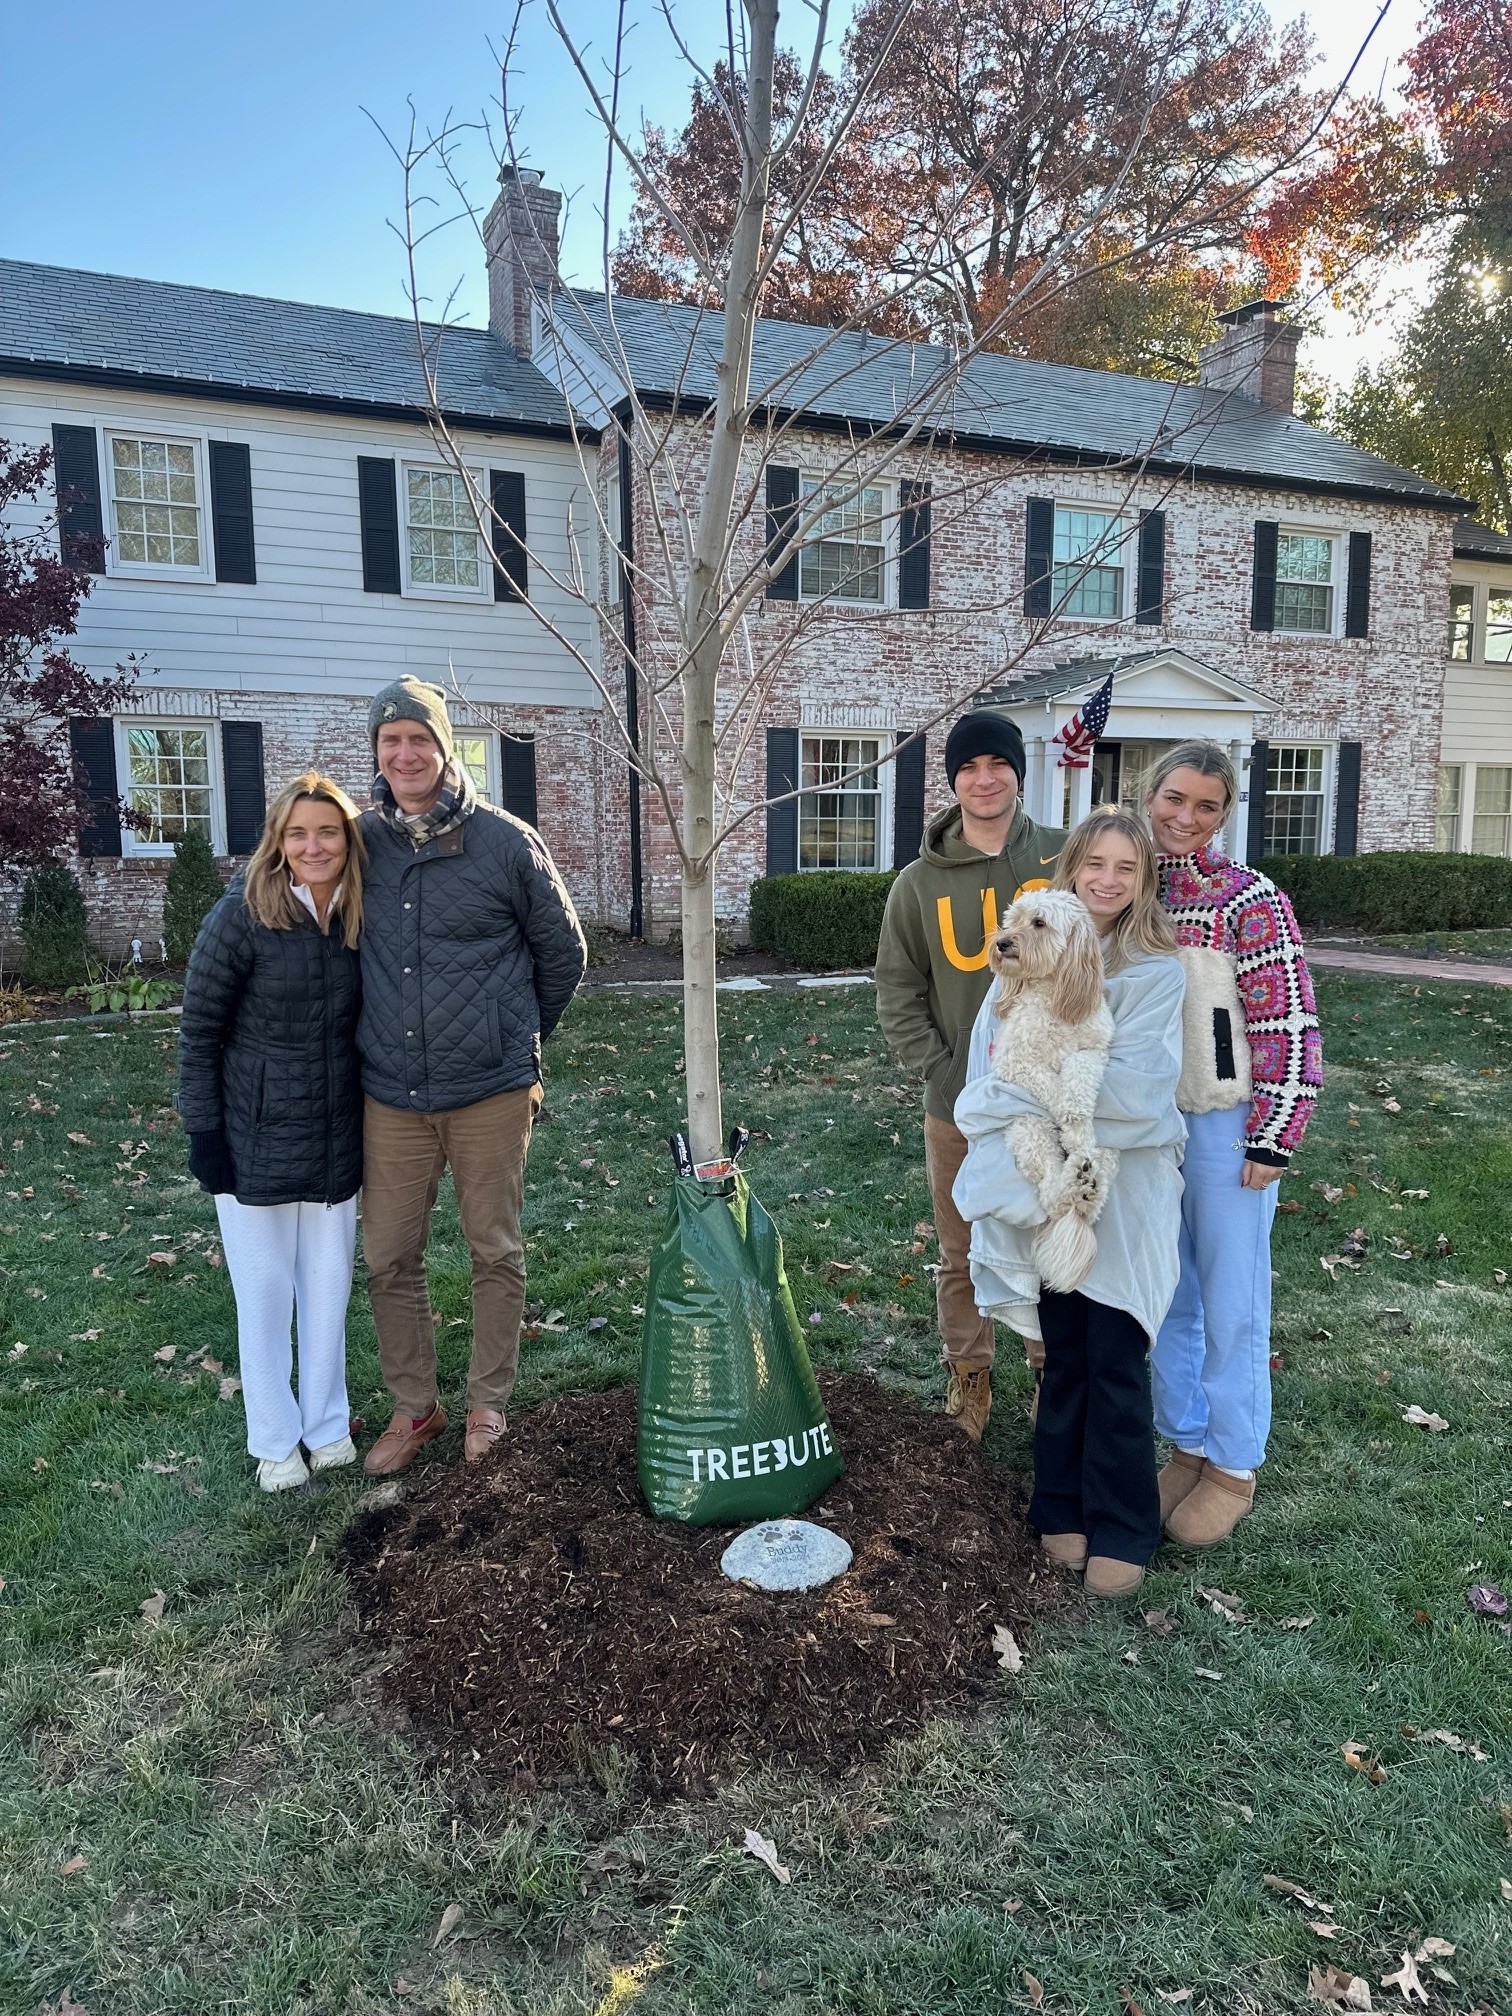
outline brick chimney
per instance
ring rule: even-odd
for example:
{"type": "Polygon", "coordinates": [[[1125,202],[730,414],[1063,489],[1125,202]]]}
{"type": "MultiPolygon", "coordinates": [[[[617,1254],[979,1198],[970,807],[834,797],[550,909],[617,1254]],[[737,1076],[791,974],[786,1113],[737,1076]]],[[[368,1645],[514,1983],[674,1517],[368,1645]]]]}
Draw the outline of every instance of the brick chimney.
{"type": "Polygon", "coordinates": [[[533,299],[544,298],[559,281],[559,224],[562,193],[543,187],[540,171],[505,165],[499,172],[501,191],[484,221],[483,232],[489,294],[489,327],[511,343],[521,357],[531,355],[531,308],[533,299]]]}
{"type": "Polygon", "coordinates": [[[1217,316],[1224,332],[1217,340],[1203,348],[1199,355],[1198,384],[1223,392],[1241,394],[1269,408],[1290,414],[1294,411],[1297,349],[1302,329],[1282,319],[1283,302],[1256,300],[1217,316]]]}

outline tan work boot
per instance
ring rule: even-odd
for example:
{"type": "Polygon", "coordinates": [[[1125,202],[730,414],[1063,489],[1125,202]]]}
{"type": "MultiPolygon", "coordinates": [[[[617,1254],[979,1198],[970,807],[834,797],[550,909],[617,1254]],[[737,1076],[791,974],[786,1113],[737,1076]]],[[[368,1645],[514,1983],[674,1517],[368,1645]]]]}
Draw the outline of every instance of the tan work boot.
{"type": "Polygon", "coordinates": [[[1232,1476],[1208,1462],[1195,1488],[1182,1500],[1166,1523],[1166,1530],[1172,1539],[1190,1547],[1211,1547],[1226,1539],[1253,1506],[1255,1481],[1232,1476]]]}
{"type": "Polygon", "coordinates": [[[506,1416],[502,1410],[484,1407],[469,1410],[467,1414],[463,1453],[466,1464],[475,1464],[487,1456],[506,1429],[506,1416]]]}
{"type": "Polygon", "coordinates": [[[1092,1556],[1087,1559],[1084,1582],[1084,1588],[1089,1595],[1105,1599],[1116,1599],[1133,1593],[1143,1583],[1145,1572],[1142,1566],[1111,1557],[1092,1556]]]}
{"type": "Polygon", "coordinates": [[[417,1418],[402,1410],[395,1413],[388,1427],[379,1438],[364,1460],[364,1471],[370,1475],[390,1475],[407,1468],[423,1446],[441,1434],[447,1426],[448,1418],[439,1402],[428,1415],[417,1418]]]}
{"type": "Polygon", "coordinates": [[[970,1368],[951,1365],[949,1369],[949,1382],[944,1411],[974,1443],[980,1444],[992,1409],[990,1367],[970,1368]]]}
{"type": "Polygon", "coordinates": [[[1157,1473],[1160,1499],[1160,1515],[1162,1524],[1194,1489],[1202,1477],[1206,1464],[1205,1456],[1184,1451],[1177,1448],[1157,1473]]]}
{"type": "Polygon", "coordinates": [[[1080,1533],[1042,1534],[1040,1544],[1042,1549],[1050,1559],[1058,1565],[1073,1572],[1080,1572],[1086,1567],[1088,1556],[1088,1545],[1086,1536],[1080,1533]]]}

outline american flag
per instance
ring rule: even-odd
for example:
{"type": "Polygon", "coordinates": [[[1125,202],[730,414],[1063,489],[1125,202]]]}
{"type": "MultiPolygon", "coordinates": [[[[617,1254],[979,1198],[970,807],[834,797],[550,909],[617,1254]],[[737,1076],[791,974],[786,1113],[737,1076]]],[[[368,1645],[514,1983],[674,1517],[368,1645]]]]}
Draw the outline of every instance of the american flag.
{"type": "Polygon", "coordinates": [[[1088,767],[1095,744],[1106,728],[1113,694],[1113,675],[1111,672],[1095,693],[1050,740],[1063,745],[1057,766],[1076,770],[1088,767]]]}

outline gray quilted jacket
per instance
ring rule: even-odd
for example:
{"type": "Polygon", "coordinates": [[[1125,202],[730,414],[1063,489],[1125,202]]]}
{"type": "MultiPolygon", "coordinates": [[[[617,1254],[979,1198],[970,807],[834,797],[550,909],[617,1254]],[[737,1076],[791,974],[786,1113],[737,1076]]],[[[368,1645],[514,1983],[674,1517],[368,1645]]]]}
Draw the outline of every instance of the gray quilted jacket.
{"type": "Polygon", "coordinates": [[[480,804],[458,827],[416,849],[371,810],[359,822],[368,851],[361,946],[363,1002],[358,1038],[365,1092],[382,1104],[426,1113],[459,1108],[539,1080],[541,1044],[561,1017],[586,971],[586,947],[571,900],[540,835],[517,818],[480,804]]]}

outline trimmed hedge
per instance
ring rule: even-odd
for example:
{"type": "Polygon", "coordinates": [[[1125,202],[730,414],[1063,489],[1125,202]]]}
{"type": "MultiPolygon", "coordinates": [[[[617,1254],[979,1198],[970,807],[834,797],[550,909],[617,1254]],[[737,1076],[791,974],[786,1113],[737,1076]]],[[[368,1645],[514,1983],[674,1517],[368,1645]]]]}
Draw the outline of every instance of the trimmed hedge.
{"type": "Polygon", "coordinates": [[[1512,860],[1491,856],[1400,851],[1347,856],[1281,857],[1264,859],[1255,865],[1288,894],[1303,931],[1320,927],[1371,932],[1478,929],[1512,927],[1512,860]]]}
{"type": "Polygon", "coordinates": [[[874,965],[883,913],[896,872],[835,871],[775,875],[758,879],[751,886],[749,924],[752,946],[781,954],[799,966],[826,971],[874,965]]]}

